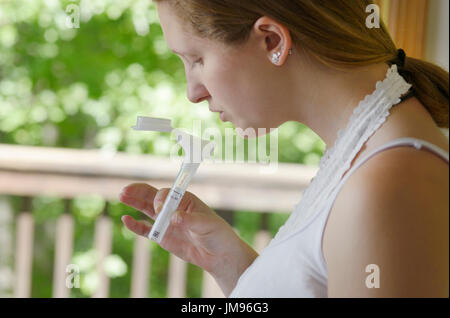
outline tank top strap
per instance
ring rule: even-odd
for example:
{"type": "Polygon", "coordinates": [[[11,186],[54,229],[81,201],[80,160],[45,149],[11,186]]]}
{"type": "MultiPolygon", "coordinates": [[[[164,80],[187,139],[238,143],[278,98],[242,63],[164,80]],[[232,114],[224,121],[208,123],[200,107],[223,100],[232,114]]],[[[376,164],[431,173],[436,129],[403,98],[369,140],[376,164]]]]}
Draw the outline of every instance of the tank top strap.
{"type": "Polygon", "coordinates": [[[345,180],[357,169],[368,160],[375,155],[385,150],[397,147],[413,147],[419,150],[423,148],[430,150],[433,153],[437,155],[449,164],[449,153],[437,146],[427,141],[415,138],[410,138],[406,137],[404,138],[399,138],[391,141],[372,151],[359,162],[349,170],[342,180],[341,184],[345,183],[345,180]]]}

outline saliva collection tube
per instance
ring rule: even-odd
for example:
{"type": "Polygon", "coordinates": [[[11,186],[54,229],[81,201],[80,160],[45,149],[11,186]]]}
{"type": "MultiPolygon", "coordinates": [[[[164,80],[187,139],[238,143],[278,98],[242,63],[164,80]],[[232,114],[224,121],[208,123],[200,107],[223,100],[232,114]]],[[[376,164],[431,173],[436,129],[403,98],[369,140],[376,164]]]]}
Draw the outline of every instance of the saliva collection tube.
{"type": "MultiPolygon", "coordinates": [[[[178,207],[187,188],[198,169],[202,161],[213,154],[215,143],[208,140],[203,140],[195,136],[183,132],[175,128],[177,136],[177,143],[181,145],[185,152],[185,158],[180,169],[173,185],[170,190],[156,219],[148,236],[152,240],[161,244],[166,232],[170,225],[171,219],[178,207]]],[[[151,131],[170,132],[174,130],[171,126],[171,121],[167,119],[152,118],[139,116],[137,121],[137,125],[131,128],[136,130],[145,131],[151,131]]]]}
{"type": "Polygon", "coordinates": [[[186,190],[192,178],[196,172],[200,164],[198,163],[183,163],[181,168],[175,181],[168,194],[161,210],[149,234],[149,238],[159,243],[160,243],[163,237],[169,226],[173,215],[177,209],[186,190]]]}

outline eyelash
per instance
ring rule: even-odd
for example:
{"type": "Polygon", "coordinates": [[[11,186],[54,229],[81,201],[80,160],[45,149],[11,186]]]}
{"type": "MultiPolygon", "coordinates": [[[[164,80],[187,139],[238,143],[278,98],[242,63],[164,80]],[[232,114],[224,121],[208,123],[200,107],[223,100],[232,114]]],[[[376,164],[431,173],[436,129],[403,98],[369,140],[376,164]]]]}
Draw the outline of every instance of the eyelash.
{"type": "Polygon", "coordinates": [[[201,58],[193,62],[192,67],[190,68],[192,68],[197,64],[201,64],[202,60],[201,58]]]}

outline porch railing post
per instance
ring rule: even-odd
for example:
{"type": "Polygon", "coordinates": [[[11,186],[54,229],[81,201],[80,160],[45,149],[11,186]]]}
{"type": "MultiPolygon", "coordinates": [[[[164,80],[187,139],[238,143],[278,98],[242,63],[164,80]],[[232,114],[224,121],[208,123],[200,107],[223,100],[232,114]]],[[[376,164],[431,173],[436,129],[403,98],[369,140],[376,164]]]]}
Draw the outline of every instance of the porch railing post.
{"type": "Polygon", "coordinates": [[[14,294],[16,298],[26,298],[31,297],[32,269],[33,254],[34,220],[31,211],[31,197],[24,197],[23,208],[17,219],[16,236],[16,248],[15,271],[14,294]]]}
{"type": "Polygon", "coordinates": [[[56,226],[55,249],[55,254],[53,276],[53,298],[66,298],[70,297],[70,288],[66,284],[66,280],[67,274],[66,269],[70,262],[72,256],[73,250],[74,221],[70,211],[70,201],[65,199],[65,212],[58,218],[56,226]]]}
{"type": "Polygon", "coordinates": [[[104,269],[104,265],[105,259],[109,256],[111,252],[112,242],[112,223],[111,219],[107,216],[105,212],[108,204],[106,204],[104,213],[98,218],[96,223],[95,230],[94,245],[97,257],[97,266],[98,284],[96,292],[91,296],[94,298],[107,298],[109,294],[109,278],[106,273],[104,269]]]}

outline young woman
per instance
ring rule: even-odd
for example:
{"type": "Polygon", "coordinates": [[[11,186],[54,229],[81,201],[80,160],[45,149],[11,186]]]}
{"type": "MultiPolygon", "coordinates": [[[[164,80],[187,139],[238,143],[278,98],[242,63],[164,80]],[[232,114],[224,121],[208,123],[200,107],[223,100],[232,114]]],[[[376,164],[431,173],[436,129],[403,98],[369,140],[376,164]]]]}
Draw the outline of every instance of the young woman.
{"type": "MultiPolygon", "coordinates": [[[[448,297],[449,279],[449,194],[448,141],[439,128],[449,128],[448,73],[436,66],[407,56],[403,50],[396,48],[385,26],[366,28],[366,8],[371,1],[357,0],[334,1],[290,0],[157,0],[158,11],[165,38],[169,46],[184,62],[188,86],[187,97],[194,103],[208,100],[211,111],[221,112],[221,118],[243,129],[277,127],[288,121],[297,121],[310,127],[325,141],[327,148],[318,173],[305,192],[286,223],[260,255],[238,237],[229,225],[192,193],[186,192],[178,211],[162,243],[162,247],[186,261],[197,265],[213,275],[227,297],[448,297]]],[[[121,202],[140,210],[154,220],[169,189],[157,189],[147,184],[130,184],[120,195],[121,202]]],[[[121,219],[127,227],[138,235],[147,236],[151,228],[150,223],[125,216],[121,219]]]]}

